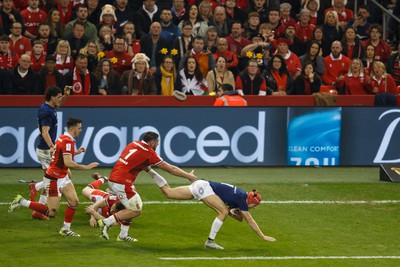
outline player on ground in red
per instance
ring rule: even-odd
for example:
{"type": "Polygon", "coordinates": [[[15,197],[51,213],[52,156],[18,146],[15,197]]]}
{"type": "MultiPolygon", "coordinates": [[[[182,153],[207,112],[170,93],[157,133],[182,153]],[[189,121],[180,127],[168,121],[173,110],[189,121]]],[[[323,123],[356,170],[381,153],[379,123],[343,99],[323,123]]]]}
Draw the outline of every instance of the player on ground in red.
{"type": "MultiPolygon", "coordinates": [[[[95,181],[89,184],[82,190],[82,194],[94,203],[92,205],[85,208],[86,213],[91,215],[89,222],[90,226],[97,227],[97,220],[103,219],[108,217],[113,214],[126,208],[123,205],[115,195],[110,192],[107,192],[99,189],[101,185],[108,182],[108,178],[98,173],[95,173],[91,175],[95,181]]],[[[121,230],[117,240],[120,241],[134,242],[138,240],[134,238],[127,235],[130,226],[130,222],[123,221],[121,224],[121,230]]]]}

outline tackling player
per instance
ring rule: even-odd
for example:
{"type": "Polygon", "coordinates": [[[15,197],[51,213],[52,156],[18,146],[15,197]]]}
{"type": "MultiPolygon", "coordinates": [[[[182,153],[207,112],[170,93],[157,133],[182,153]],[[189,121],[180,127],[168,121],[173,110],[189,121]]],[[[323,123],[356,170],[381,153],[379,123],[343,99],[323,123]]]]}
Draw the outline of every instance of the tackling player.
{"type": "Polygon", "coordinates": [[[101,234],[105,239],[109,240],[108,230],[111,226],[124,221],[130,221],[141,214],[142,206],[142,201],[133,184],[136,179],[139,172],[146,169],[150,166],[156,166],[169,173],[176,176],[189,179],[192,183],[197,177],[192,172],[188,173],[179,168],[164,161],[155,151],[159,143],[159,136],[157,133],[148,131],[144,134],[142,140],[132,142],[124,148],[117,162],[114,166],[110,175],[108,184],[112,192],[117,195],[121,202],[125,207],[127,208],[105,219],[98,220],[98,224],[101,229],[101,234]]]}
{"type": "Polygon", "coordinates": [[[75,138],[79,137],[79,136],[82,131],[82,122],[80,119],[72,118],[68,118],[67,123],[67,131],[57,139],[54,149],[53,159],[44,175],[43,180],[47,195],[47,206],[41,203],[26,200],[19,194],[10,205],[9,212],[10,213],[21,206],[27,207],[50,217],[55,217],[60,204],[61,196],[63,196],[67,201],[67,205],[64,218],[64,223],[59,232],[60,235],[65,236],[73,236],[80,237],[80,235],[70,230],[71,223],[75,214],[79,201],[73,184],[69,176],[69,168],[85,170],[91,169],[97,167],[100,163],[94,162],[87,165],[82,165],[73,161],[73,157],[78,154],[85,152],[85,148],[81,147],[75,152],[75,138]]]}
{"type": "Polygon", "coordinates": [[[167,198],[173,199],[186,200],[193,199],[201,200],[204,204],[213,209],[218,213],[217,217],[214,219],[209,236],[204,245],[208,248],[222,250],[224,248],[215,242],[215,238],[223,223],[227,216],[231,216],[239,221],[245,220],[252,230],[258,234],[263,240],[273,242],[277,240],[272,237],[264,235],[258,225],[249,212],[249,209],[253,208],[260,204],[261,200],[261,195],[254,190],[247,193],[242,189],[229,184],[203,180],[198,180],[188,186],[182,186],[174,188],[170,188],[166,180],[151,168],[148,172],[158,186],[167,198]]]}

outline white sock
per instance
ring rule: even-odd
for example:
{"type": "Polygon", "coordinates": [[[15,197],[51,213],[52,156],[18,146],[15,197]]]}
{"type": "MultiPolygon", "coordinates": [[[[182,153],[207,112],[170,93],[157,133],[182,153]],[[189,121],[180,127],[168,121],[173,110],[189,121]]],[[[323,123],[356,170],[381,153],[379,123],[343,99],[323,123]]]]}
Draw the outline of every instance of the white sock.
{"type": "Polygon", "coordinates": [[[44,185],[43,181],[39,182],[35,184],[35,188],[38,192],[39,191],[44,187],[44,185]]]}
{"type": "Polygon", "coordinates": [[[161,187],[167,184],[167,181],[161,176],[156,172],[153,170],[154,171],[150,174],[154,182],[160,187],[161,187]]]}
{"type": "Polygon", "coordinates": [[[21,199],[20,202],[21,206],[26,207],[30,208],[29,207],[29,206],[31,202],[31,201],[25,199],[21,199]]]}
{"type": "Polygon", "coordinates": [[[213,222],[209,236],[209,238],[214,240],[223,223],[224,222],[219,219],[220,218],[215,218],[215,220],[213,222]]]}
{"type": "Polygon", "coordinates": [[[128,231],[130,227],[131,226],[123,225],[121,223],[121,227],[119,228],[121,228],[119,236],[121,237],[119,238],[126,238],[128,235],[128,231]]]}
{"type": "Polygon", "coordinates": [[[111,216],[105,219],[103,219],[103,221],[107,226],[111,226],[116,224],[116,219],[115,221],[114,215],[111,216]]]}
{"type": "Polygon", "coordinates": [[[44,204],[48,203],[47,202],[47,196],[43,195],[40,195],[39,202],[39,203],[44,204]]]}
{"type": "Polygon", "coordinates": [[[60,229],[65,230],[70,230],[71,223],[64,222],[63,227],[60,229]]]}

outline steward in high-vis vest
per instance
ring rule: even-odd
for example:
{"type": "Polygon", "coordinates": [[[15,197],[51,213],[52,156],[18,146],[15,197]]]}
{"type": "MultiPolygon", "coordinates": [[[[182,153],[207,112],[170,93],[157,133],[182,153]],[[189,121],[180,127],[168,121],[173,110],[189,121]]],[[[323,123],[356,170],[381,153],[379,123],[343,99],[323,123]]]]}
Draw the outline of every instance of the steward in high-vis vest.
{"type": "Polygon", "coordinates": [[[219,96],[215,101],[214,106],[247,106],[247,101],[236,91],[234,91],[232,85],[228,84],[222,84],[218,89],[218,96],[219,96]]]}

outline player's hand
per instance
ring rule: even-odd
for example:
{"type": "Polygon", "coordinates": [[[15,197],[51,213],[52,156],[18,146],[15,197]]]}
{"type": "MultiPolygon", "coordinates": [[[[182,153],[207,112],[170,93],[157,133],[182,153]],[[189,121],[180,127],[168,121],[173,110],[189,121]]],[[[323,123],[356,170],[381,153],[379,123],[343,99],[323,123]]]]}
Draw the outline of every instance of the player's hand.
{"type": "Polygon", "coordinates": [[[194,174],[194,170],[193,170],[189,173],[190,175],[189,179],[193,184],[194,180],[195,182],[197,178],[194,174]]]}
{"type": "Polygon", "coordinates": [[[89,214],[93,214],[95,212],[92,206],[88,206],[86,207],[85,208],[85,213],[89,214]]]}
{"type": "Polygon", "coordinates": [[[96,226],[97,228],[97,222],[95,218],[93,217],[91,217],[89,221],[90,226],[95,228],[96,226]]]}
{"type": "Polygon", "coordinates": [[[75,154],[79,154],[84,152],[87,150],[83,147],[80,147],[76,152],[75,154]]]}
{"type": "Polygon", "coordinates": [[[88,169],[92,169],[98,167],[99,165],[99,163],[97,162],[93,162],[87,165],[88,169]]]}
{"type": "Polygon", "coordinates": [[[64,89],[64,94],[65,96],[69,96],[71,93],[72,86],[65,86],[64,89]]]}
{"type": "Polygon", "coordinates": [[[265,236],[264,235],[263,240],[271,242],[275,242],[277,240],[274,238],[269,236],[265,236]]]}

